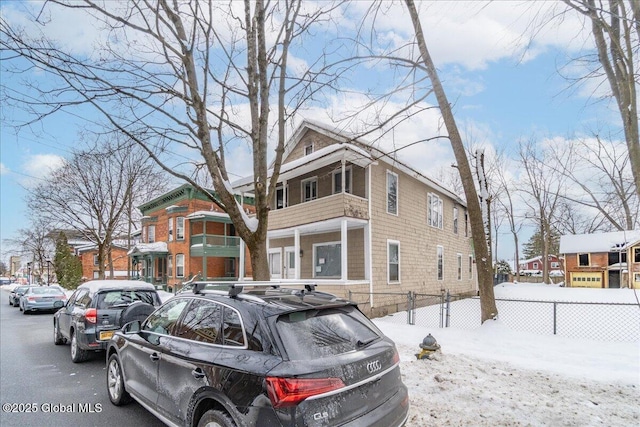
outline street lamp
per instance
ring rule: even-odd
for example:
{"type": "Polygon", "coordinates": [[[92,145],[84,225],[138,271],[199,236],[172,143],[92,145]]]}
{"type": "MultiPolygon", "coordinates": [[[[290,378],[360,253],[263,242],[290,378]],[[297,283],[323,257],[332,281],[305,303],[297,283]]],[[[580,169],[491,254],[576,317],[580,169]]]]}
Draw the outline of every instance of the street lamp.
{"type": "Polygon", "coordinates": [[[51,261],[48,257],[46,260],[47,264],[47,286],[51,285],[50,284],[50,267],[51,261]]]}
{"type": "Polygon", "coordinates": [[[30,285],[31,285],[31,267],[32,263],[31,262],[27,262],[28,271],[27,278],[27,284],[30,285]]]}

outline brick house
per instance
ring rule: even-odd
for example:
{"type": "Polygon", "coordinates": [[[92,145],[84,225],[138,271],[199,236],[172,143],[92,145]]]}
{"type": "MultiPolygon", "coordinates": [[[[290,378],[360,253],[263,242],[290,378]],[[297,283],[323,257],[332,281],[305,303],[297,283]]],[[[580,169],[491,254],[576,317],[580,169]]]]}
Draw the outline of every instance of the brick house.
{"type": "Polygon", "coordinates": [[[573,287],[608,288],[615,288],[626,287],[640,289],[640,230],[576,235],[565,235],[560,237],[560,253],[564,258],[566,285],[573,287]]]}
{"type": "MultiPolygon", "coordinates": [[[[544,268],[544,264],[542,260],[543,256],[538,256],[525,260],[521,260],[519,263],[520,274],[541,274],[544,268]]],[[[550,254],[547,258],[547,267],[549,272],[560,272],[564,273],[564,267],[563,269],[562,259],[555,255],[550,254]]]]}
{"type": "MultiPolygon", "coordinates": [[[[473,293],[477,292],[475,268],[465,202],[449,190],[400,161],[362,141],[315,122],[304,121],[286,144],[276,193],[273,198],[269,216],[268,239],[269,262],[272,279],[314,280],[324,290],[351,298],[368,307],[375,316],[402,308],[408,290],[425,294],[439,294],[444,288],[456,293],[473,293]],[[398,298],[390,294],[405,294],[398,298]]],[[[253,186],[253,177],[246,177],[232,184],[237,191],[251,193],[253,186]]]]}
{"type": "MultiPolygon", "coordinates": [[[[75,247],[75,252],[80,259],[82,266],[82,277],[86,280],[97,279],[99,274],[98,255],[97,247],[94,243],[75,247]]],[[[127,279],[129,276],[129,259],[127,254],[128,248],[120,242],[114,242],[111,247],[111,256],[113,264],[114,274],[114,279],[127,279]]],[[[105,259],[105,278],[110,280],[110,267],[105,259]]]]}
{"type": "MultiPolygon", "coordinates": [[[[189,184],[185,184],[140,206],[143,217],[141,223],[141,241],[128,252],[135,269],[141,278],[150,283],[167,285],[173,288],[197,274],[204,280],[238,279],[240,275],[251,275],[250,262],[247,251],[241,239],[235,234],[235,229],[228,215],[224,212],[204,194],[189,184]]],[[[243,206],[249,214],[255,213],[251,198],[245,198],[243,206]]]]}

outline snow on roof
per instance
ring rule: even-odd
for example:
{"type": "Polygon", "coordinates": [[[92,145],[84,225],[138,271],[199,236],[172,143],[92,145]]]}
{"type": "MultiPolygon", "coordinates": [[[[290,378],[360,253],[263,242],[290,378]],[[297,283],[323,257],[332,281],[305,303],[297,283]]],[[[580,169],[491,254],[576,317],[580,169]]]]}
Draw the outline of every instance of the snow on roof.
{"type": "Polygon", "coordinates": [[[206,217],[213,217],[229,219],[229,215],[223,212],[211,211],[196,211],[186,216],[187,219],[192,219],[206,217]]]}
{"type": "Polygon", "coordinates": [[[560,254],[583,253],[601,253],[622,250],[640,241],[640,230],[626,230],[613,232],[588,234],[570,235],[563,235],[560,239],[560,254]]]}
{"type": "Polygon", "coordinates": [[[149,253],[167,253],[168,251],[167,242],[156,242],[154,243],[139,243],[126,254],[130,255],[134,253],[138,253],[142,254],[149,253]]]}

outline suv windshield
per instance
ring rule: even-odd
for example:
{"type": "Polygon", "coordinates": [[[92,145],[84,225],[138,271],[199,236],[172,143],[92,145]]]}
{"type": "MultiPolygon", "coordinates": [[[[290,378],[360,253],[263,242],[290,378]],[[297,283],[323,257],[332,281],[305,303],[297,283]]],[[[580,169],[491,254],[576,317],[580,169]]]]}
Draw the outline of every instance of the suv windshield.
{"type": "Polygon", "coordinates": [[[289,313],[278,317],[277,328],[289,356],[290,360],[308,360],[323,357],[337,355],[358,349],[380,338],[380,333],[370,320],[354,307],[346,307],[337,309],[313,310],[289,313]]]}
{"type": "Polygon", "coordinates": [[[96,308],[99,309],[108,309],[112,308],[125,307],[136,301],[141,301],[153,305],[155,301],[155,291],[149,290],[109,290],[111,291],[101,292],[98,296],[96,308]]]}

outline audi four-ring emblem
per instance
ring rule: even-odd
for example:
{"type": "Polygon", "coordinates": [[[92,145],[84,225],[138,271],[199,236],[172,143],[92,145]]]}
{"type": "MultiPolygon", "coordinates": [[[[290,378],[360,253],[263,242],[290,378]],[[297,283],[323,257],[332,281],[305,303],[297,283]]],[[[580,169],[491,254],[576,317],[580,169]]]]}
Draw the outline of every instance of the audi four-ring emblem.
{"type": "Polygon", "coordinates": [[[367,371],[371,374],[372,374],[380,370],[381,370],[381,365],[379,361],[377,360],[367,363],[367,371]]]}

